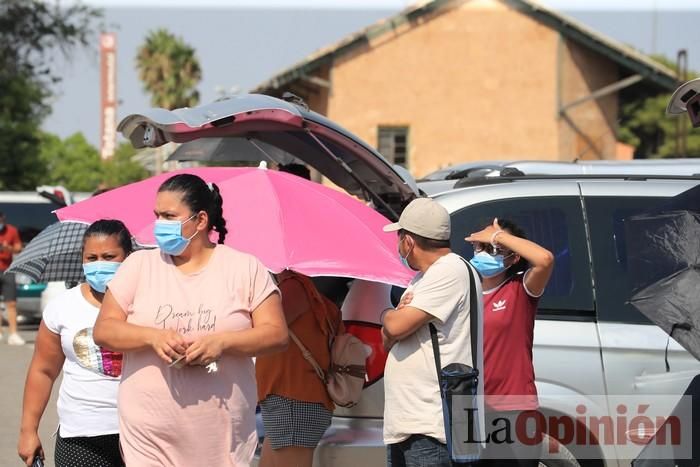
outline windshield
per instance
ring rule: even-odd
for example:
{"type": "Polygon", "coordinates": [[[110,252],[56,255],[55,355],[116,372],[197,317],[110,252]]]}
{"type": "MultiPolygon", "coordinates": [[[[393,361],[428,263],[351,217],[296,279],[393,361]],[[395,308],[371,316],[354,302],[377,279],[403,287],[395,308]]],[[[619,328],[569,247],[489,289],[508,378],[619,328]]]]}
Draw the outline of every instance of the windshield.
{"type": "Polygon", "coordinates": [[[418,182],[446,180],[449,175],[457,169],[451,167],[449,168],[441,169],[431,173],[418,180],[418,182]]]}
{"type": "Polygon", "coordinates": [[[15,226],[19,231],[22,242],[26,244],[44,228],[52,223],[57,222],[56,216],[51,212],[59,207],[51,203],[6,203],[0,202],[0,211],[5,214],[6,222],[11,225],[15,226]]]}

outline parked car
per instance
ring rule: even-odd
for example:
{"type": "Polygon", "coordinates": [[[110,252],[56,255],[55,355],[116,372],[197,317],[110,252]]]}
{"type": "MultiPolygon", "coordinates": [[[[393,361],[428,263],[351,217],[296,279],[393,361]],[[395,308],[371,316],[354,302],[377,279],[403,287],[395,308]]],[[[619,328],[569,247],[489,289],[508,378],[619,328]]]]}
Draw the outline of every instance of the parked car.
{"type": "MultiPolygon", "coordinates": [[[[4,213],[8,222],[18,228],[22,243],[26,244],[48,225],[58,220],[52,211],[73,202],[73,195],[62,186],[39,186],[35,192],[23,191],[24,192],[8,191],[0,192],[0,211],[4,213]]],[[[18,322],[31,322],[40,320],[43,309],[42,298],[45,293],[48,283],[33,283],[26,275],[16,273],[18,322]]],[[[53,290],[62,287],[65,291],[65,286],[61,283],[52,284],[53,290]]]]}
{"type": "MultiPolygon", "coordinates": [[[[542,412],[575,416],[575,407],[562,401],[567,394],[581,399],[600,394],[608,406],[612,395],[672,394],[680,396],[691,377],[700,372],[700,363],[672,339],[669,346],[670,373],[664,366],[664,350],[668,336],[626,303],[630,295],[623,219],[700,183],[700,177],[611,175],[606,176],[579,175],[539,177],[498,177],[497,184],[486,178],[470,186],[434,196],[452,215],[454,249],[466,259],[472,256],[471,246],[463,241],[464,236],[481,228],[495,216],[516,220],[536,242],[554,252],[556,259],[554,274],[541,301],[535,329],[535,367],[542,412]]],[[[243,95],[200,107],[170,111],[156,109],[125,118],[118,127],[137,147],[158,146],[168,141],[183,142],[210,135],[262,140],[316,169],[346,191],[372,203],[392,221],[398,213],[418,192],[405,171],[398,171],[368,145],[329,120],[301,106],[267,96],[243,95]]],[[[355,281],[350,292],[362,297],[362,304],[351,307],[347,298],[342,310],[347,329],[374,350],[367,360],[368,378],[361,400],[354,408],[337,408],[332,423],[315,454],[314,466],[385,466],[386,452],[382,437],[384,355],[382,351],[379,316],[393,289],[389,285],[355,281]]],[[[625,466],[616,447],[594,445],[591,452],[572,451],[583,467],[625,466]]],[[[669,397],[669,412],[675,403],[674,396],[669,397]]],[[[614,407],[602,407],[614,415],[614,407]]]]}
{"type": "Polygon", "coordinates": [[[460,164],[434,172],[418,180],[418,186],[426,194],[430,196],[457,188],[463,187],[475,183],[481,183],[481,179],[525,175],[677,175],[681,176],[690,175],[700,175],[700,159],[640,159],[628,161],[606,160],[565,162],[561,161],[546,161],[528,160],[504,162],[498,161],[485,161],[460,164]]]}
{"type": "Polygon", "coordinates": [[[493,168],[494,169],[506,166],[507,165],[514,161],[498,160],[487,160],[482,161],[476,161],[458,164],[440,169],[436,171],[432,172],[418,180],[418,182],[424,182],[450,180],[457,180],[464,177],[466,173],[473,169],[493,168]]]}
{"type": "MultiPolygon", "coordinates": [[[[8,222],[17,227],[23,244],[27,243],[45,227],[56,220],[52,212],[58,206],[35,192],[17,192],[5,191],[0,193],[0,211],[4,213],[8,222]]],[[[40,297],[47,284],[32,284],[28,277],[20,274],[16,276],[17,288],[17,299],[18,321],[36,320],[41,317],[40,297]]]]}

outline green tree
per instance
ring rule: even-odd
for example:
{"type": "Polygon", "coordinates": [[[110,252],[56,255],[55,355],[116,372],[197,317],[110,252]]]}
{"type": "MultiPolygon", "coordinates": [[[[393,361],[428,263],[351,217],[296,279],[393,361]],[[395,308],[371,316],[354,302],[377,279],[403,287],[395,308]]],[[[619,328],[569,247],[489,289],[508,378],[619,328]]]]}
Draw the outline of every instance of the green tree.
{"type": "Polygon", "coordinates": [[[11,190],[32,189],[39,184],[46,172],[39,158],[39,127],[44,113],[48,111],[47,107],[43,104],[45,97],[42,87],[29,77],[24,75],[8,76],[0,70],[0,129],[0,190],[11,190]]]}
{"type": "Polygon", "coordinates": [[[55,185],[61,185],[72,191],[84,191],[91,192],[100,187],[116,187],[147,178],[150,174],[139,164],[133,160],[136,150],[128,143],[121,143],[110,160],[102,161],[96,148],[87,141],[82,133],[77,133],[63,140],[56,135],[45,133],[41,136],[41,146],[40,157],[42,165],[46,168],[46,173],[42,181],[46,184],[55,185]]]}
{"type": "Polygon", "coordinates": [[[46,183],[52,185],[62,185],[71,191],[84,191],[93,192],[103,179],[103,167],[98,150],[87,141],[82,133],[76,133],[62,141],[57,135],[45,133],[41,138],[40,157],[46,168],[46,183]]]}
{"type": "Polygon", "coordinates": [[[126,184],[145,179],[150,175],[147,170],[133,159],[137,152],[129,142],[123,142],[117,148],[113,157],[104,163],[102,183],[108,187],[117,187],[126,184]]]}
{"type": "Polygon", "coordinates": [[[0,4],[0,190],[32,189],[43,181],[46,171],[42,165],[39,153],[42,140],[39,128],[43,119],[50,111],[48,100],[51,96],[51,86],[61,80],[52,70],[52,60],[60,53],[67,57],[78,47],[88,45],[100,14],[98,10],[77,3],[67,6],[60,6],[52,2],[36,0],[3,0],[0,4]]]}
{"type": "Polygon", "coordinates": [[[169,109],[195,106],[199,101],[199,94],[196,88],[201,79],[201,69],[193,48],[186,44],[183,40],[164,29],[149,32],[145,42],[138,51],[136,63],[140,78],[143,83],[145,91],[151,94],[151,102],[154,106],[169,109]]]}
{"type": "MultiPolygon", "coordinates": [[[[671,117],[665,114],[666,107],[672,94],[662,94],[628,103],[622,107],[620,125],[618,135],[619,140],[635,147],[635,157],[644,158],[669,157],[679,157],[676,153],[676,138],[678,126],[678,118],[687,118],[687,116],[671,117]]],[[[700,132],[691,130],[689,123],[687,129],[687,157],[700,157],[700,132]]],[[[673,70],[677,69],[676,64],[664,56],[653,56],[653,58],[673,70]]],[[[698,73],[690,71],[689,79],[697,78],[698,73]]]]}

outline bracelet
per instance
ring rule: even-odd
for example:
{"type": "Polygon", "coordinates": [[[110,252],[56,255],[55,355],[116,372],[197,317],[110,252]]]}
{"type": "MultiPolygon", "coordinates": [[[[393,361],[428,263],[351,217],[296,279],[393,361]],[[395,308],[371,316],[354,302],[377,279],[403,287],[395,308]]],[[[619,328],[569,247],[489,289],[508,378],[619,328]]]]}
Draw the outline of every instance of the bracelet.
{"type": "Polygon", "coordinates": [[[498,235],[503,233],[503,230],[498,230],[492,234],[491,237],[490,241],[491,245],[495,248],[497,246],[496,239],[496,238],[498,235]]]}

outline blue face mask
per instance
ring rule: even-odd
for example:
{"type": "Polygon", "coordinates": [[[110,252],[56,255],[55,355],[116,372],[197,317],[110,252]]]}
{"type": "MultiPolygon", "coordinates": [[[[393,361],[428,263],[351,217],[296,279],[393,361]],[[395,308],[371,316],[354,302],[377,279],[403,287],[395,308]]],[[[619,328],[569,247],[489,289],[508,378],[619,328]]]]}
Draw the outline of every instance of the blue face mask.
{"type": "Polygon", "coordinates": [[[404,257],[401,253],[399,248],[399,257],[402,264],[406,267],[410,269],[410,266],[408,262],[407,257],[404,257]]]}
{"type": "Polygon", "coordinates": [[[508,269],[504,264],[505,257],[502,255],[497,255],[493,256],[485,251],[477,252],[470,261],[470,262],[484,278],[490,278],[498,275],[508,269]]]}
{"type": "Polygon", "coordinates": [[[107,285],[115,274],[121,263],[109,261],[93,261],[95,262],[84,263],[83,268],[84,274],[87,282],[93,290],[101,293],[105,293],[107,285]]]}
{"type": "Polygon", "coordinates": [[[407,258],[410,254],[410,249],[409,251],[405,256],[401,254],[400,247],[400,245],[403,240],[403,239],[399,241],[398,250],[398,254],[401,262],[405,267],[409,269],[414,270],[410,265],[407,258]]]}
{"type": "Polygon", "coordinates": [[[178,256],[184,252],[191,240],[197,234],[197,230],[191,237],[187,238],[182,236],[182,226],[187,222],[194,218],[196,213],[184,221],[172,220],[156,220],[154,230],[154,235],[159,248],[165,253],[172,256],[178,256]]]}

